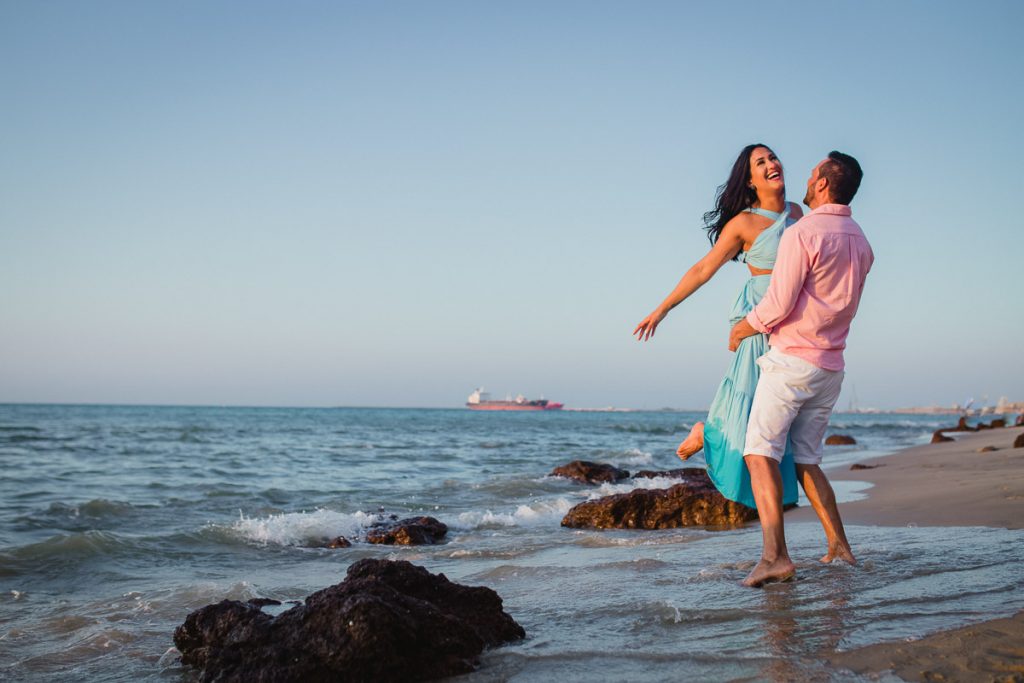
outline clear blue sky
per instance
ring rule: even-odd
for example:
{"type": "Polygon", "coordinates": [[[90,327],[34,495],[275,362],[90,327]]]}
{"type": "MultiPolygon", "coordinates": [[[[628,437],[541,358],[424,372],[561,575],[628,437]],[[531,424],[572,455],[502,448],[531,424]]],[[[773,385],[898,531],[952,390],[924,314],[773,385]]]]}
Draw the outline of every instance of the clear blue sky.
{"type": "Polygon", "coordinates": [[[574,406],[706,407],[728,362],[726,316],[745,269],[734,263],[665,320],[652,343],[638,344],[629,333],[708,247],[700,222],[740,147],[755,140],[771,144],[785,164],[791,200],[801,199],[809,170],[833,147],[858,156],[867,174],[853,210],[876,250],[876,263],[849,341],[844,407],[855,389],[861,407],[948,403],[985,395],[1024,400],[1022,249],[1024,178],[1021,151],[1024,2],[703,3],[673,2],[4,2],[0,17],[0,401],[317,405],[458,406],[474,387],[557,399],[574,406]]]}

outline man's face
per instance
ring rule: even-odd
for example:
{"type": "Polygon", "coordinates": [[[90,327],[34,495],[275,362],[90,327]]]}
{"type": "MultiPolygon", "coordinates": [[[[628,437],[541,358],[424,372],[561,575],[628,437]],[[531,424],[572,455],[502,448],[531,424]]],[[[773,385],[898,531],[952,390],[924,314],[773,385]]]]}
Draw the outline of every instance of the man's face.
{"type": "Polygon", "coordinates": [[[812,170],[811,175],[807,183],[807,190],[803,202],[807,206],[813,209],[812,203],[815,199],[815,186],[819,178],[820,167],[826,162],[823,160],[812,170]]]}

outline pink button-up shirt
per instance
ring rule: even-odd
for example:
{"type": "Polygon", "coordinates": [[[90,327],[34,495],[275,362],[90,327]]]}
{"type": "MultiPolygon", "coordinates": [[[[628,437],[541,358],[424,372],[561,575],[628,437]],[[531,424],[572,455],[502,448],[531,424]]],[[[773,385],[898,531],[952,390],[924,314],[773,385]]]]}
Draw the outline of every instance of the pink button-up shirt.
{"type": "Polygon", "coordinates": [[[826,370],[843,370],[844,364],[843,353],[851,322],[857,310],[866,276],[873,262],[873,252],[859,225],[852,219],[849,205],[827,204],[818,207],[786,230],[782,235],[769,287],[763,299],[747,316],[747,321],[758,331],[770,334],[769,345],[784,353],[798,357],[826,370]]]}

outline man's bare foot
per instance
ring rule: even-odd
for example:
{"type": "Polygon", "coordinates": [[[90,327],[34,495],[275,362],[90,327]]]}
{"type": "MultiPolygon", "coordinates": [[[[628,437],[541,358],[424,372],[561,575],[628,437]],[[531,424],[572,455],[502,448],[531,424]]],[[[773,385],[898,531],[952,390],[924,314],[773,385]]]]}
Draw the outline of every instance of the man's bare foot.
{"type": "Polygon", "coordinates": [[[767,583],[788,581],[795,578],[796,566],[787,558],[776,560],[772,562],[762,559],[742,582],[742,585],[749,587],[761,587],[767,583]]]}
{"type": "Polygon", "coordinates": [[[693,427],[685,440],[681,443],[677,449],[677,455],[681,460],[686,461],[693,455],[702,449],[704,444],[704,423],[699,421],[693,427]]]}
{"type": "Polygon", "coordinates": [[[826,564],[838,559],[851,565],[856,565],[857,561],[853,555],[851,549],[847,546],[838,546],[830,547],[828,551],[819,561],[826,564]]]}

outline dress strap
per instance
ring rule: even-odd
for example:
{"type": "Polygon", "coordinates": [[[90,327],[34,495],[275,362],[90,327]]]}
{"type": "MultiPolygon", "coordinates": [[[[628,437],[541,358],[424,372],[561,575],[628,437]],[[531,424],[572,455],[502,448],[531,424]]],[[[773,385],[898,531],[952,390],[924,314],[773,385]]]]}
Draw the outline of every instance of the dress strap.
{"type": "MultiPolygon", "coordinates": [[[[751,207],[744,210],[746,212],[751,213],[765,217],[773,220],[777,220],[783,214],[779,212],[775,212],[759,208],[755,208],[751,207]]],[[[787,204],[787,213],[789,208],[787,204]]]]}

